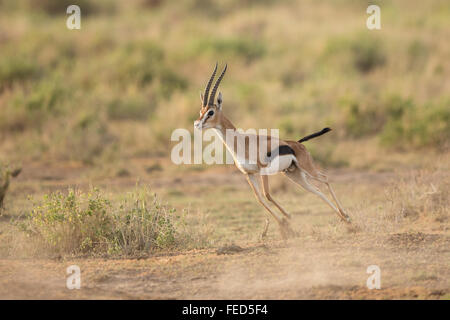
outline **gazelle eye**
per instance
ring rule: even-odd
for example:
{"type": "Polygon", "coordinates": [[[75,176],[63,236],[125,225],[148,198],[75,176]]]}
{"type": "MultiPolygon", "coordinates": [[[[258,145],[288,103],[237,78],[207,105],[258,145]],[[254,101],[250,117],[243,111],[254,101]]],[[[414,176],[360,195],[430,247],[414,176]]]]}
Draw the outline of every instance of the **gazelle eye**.
{"type": "Polygon", "coordinates": [[[212,110],[211,109],[208,113],[208,116],[213,116],[214,115],[214,111],[212,110]]]}

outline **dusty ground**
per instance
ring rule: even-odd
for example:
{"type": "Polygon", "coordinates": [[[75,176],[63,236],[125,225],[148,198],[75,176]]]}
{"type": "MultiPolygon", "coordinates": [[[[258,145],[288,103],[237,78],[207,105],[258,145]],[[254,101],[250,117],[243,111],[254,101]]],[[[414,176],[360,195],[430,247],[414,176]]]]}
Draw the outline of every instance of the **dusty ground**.
{"type": "MultiPolygon", "coordinates": [[[[141,183],[149,185],[176,207],[190,207],[190,215],[205,215],[203,222],[210,233],[211,241],[202,249],[164,253],[133,259],[73,258],[43,259],[19,258],[11,256],[0,259],[0,298],[5,299],[110,299],[375,299],[450,299],[450,236],[447,217],[432,217],[422,213],[397,221],[384,215],[391,205],[387,191],[391,185],[411,172],[366,172],[347,170],[331,171],[336,191],[354,219],[356,227],[348,228],[338,221],[336,216],[319,199],[276,178],[273,186],[274,195],[293,215],[293,226],[299,233],[298,237],[285,241],[281,240],[276,226],[272,223],[266,242],[258,240],[265,216],[242,177],[233,168],[224,168],[165,173],[172,169],[152,170],[150,164],[136,159],[131,174],[118,178],[88,178],[87,169],[73,165],[56,166],[37,163],[24,166],[24,172],[12,186],[7,207],[27,208],[26,194],[34,194],[37,198],[43,193],[76,185],[85,188],[94,182],[114,193],[131,189],[139,175],[141,183]],[[81,290],[67,290],[66,285],[66,268],[73,263],[81,267],[82,285],[81,290]],[[369,265],[378,265],[381,270],[381,290],[369,290],[366,286],[367,275],[366,270],[369,265]]],[[[0,218],[0,239],[7,230],[9,219],[21,211],[9,210],[0,218]]],[[[439,179],[449,179],[441,174],[439,179]]]]}

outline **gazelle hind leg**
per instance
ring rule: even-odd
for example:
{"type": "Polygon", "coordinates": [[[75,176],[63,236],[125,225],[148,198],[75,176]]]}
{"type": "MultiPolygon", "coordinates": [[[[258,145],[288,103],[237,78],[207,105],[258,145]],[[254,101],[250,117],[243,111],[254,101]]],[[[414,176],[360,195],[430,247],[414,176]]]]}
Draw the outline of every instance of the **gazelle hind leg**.
{"type": "Polygon", "coordinates": [[[336,204],[342,217],[346,222],[350,223],[351,221],[350,217],[348,215],[343,208],[342,205],[338,199],[331,185],[328,180],[328,177],[324,174],[320,172],[317,174],[321,177],[320,178],[312,177],[314,179],[325,184],[327,184],[326,185],[336,204]]]}
{"type": "Polygon", "coordinates": [[[290,172],[286,170],[285,174],[286,176],[295,183],[301,186],[308,191],[312,192],[318,196],[324,201],[337,213],[339,217],[345,221],[347,220],[342,216],[340,211],[339,210],[318,188],[311,184],[310,183],[307,179],[305,172],[301,171],[302,170],[298,168],[295,170],[290,172]]]}
{"type": "MultiPolygon", "coordinates": [[[[284,218],[280,218],[276,213],[272,211],[267,203],[266,203],[262,194],[257,174],[247,174],[247,179],[258,201],[275,219],[280,227],[281,234],[284,239],[290,236],[295,234],[293,230],[290,227],[288,222],[284,218]]],[[[266,235],[269,223],[267,218],[263,232],[261,235],[262,239],[266,235]]]]}
{"type": "Polygon", "coordinates": [[[273,203],[284,216],[290,219],[291,217],[291,215],[284,210],[272,197],[270,194],[269,185],[269,177],[266,175],[261,175],[262,182],[264,195],[266,198],[268,200],[273,203]]]}

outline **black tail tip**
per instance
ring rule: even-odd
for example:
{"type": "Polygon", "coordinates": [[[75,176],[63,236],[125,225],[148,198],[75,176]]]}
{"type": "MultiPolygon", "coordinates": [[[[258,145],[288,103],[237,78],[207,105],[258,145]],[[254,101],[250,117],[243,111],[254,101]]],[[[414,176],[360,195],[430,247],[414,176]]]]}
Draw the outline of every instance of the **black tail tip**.
{"type": "Polygon", "coordinates": [[[322,135],[332,130],[331,128],[327,127],[325,128],[324,128],[320,131],[304,137],[301,139],[297,141],[300,142],[300,143],[322,135]]]}

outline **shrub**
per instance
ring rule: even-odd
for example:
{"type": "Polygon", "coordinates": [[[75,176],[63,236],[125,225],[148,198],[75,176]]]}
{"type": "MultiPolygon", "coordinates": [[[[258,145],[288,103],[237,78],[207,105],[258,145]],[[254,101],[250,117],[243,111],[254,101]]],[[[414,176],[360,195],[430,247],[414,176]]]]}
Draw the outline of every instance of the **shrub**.
{"type": "Polygon", "coordinates": [[[382,109],[372,104],[364,104],[351,99],[346,99],[341,101],[341,103],[344,107],[345,112],[344,125],[347,135],[357,138],[377,133],[382,129],[385,121],[385,115],[382,109]]]}
{"type": "Polygon", "coordinates": [[[70,100],[71,96],[70,91],[65,89],[59,80],[54,78],[40,81],[36,84],[31,92],[27,92],[27,90],[17,90],[6,103],[0,119],[0,131],[6,132],[11,131],[22,131],[33,128],[41,128],[55,116],[61,115],[64,111],[65,101],[70,100]]]}
{"type": "Polygon", "coordinates": [[[352,67],[363,74],[371,71],[376,68],[384,65],[387,59],[383,43],[381,39],[365,33],[361,33],[348,37],[343,37],[333,38],[329,40],[321,57],[318,61],[320,63],[319,67],[325,63],[326,61],[327,69],[331,66],[336,65],[346,70],[352,67]]]}
{"type": "Polygon", "coordinates": [[[409,99],[403,99],[394,95],[387,103],[386,108],[389,114],[389,118],[381,133],[381,142],[386,145],[391,146],[397,146],[405,148],[412,147],[420,148],[421,147],[444,147],[450,140],[450,111],[448,107],[448,102],[432,104],[428,104],[421,107],[415,104],[409,99]]]}
{"type": "Polygon", "coordinates": [[[355,67],[361,72],[368,72],[379,66],[385,65],[386,57],[383,51],[382,43],[379,39],[367,36],[359,36],[354,40],[352,41],[350,47],[353,58],[353,62],[355,67]]]}
{"type": "Polygon", "coordinates": [[[159,90],[158,90],[163,98],[168,99],[170,98],[172,94],[176,91],[181,91],[185,90],[188,86],[186,80],[170,69],[166,67],[160,71],[159,80],[160,81],[159,86],[159,90]]]}
{"type": "Polygon", "coordinates": [[[140,96],[127,96],[121,97],[114,97],[111,101],[107,103],[107,113],[109,119],[118,120],[140,120],[145,121],[150,113],[154,111],[157,104],[154,98],[152,99],[148,99],[148,101],[140,96]]]}
{"type": "Polygon", "coordinates": [[[136,42],[128,44],[117,53],[113,62],[115,67],[113,70],[113,78],[121,84],[126,84],[130,82],[135,82],[140,85],[144,86],[152,82],[157,76],[159,66],[163,63],[164,53],[162,49],[152,42],[145,41],[143,42],[136,42]]]}
{"type": "Polygon", "coordinates": [[[13,83],[23,81],[34,77],[39,74],[39,69],[36,64],[31,62],[31,59],[27,59],[21,56],[17,56],[5,55],[0,61],[0,90],[7,86],[11,86],[13,83]]]}
{"type": "Polygon", "coordinates": [[[122,200],[115,204],[96,188],[86,194],[79,191],[69,190],[67,195],[57,192],[44,196],[43,202],[35,204],[25,222],[21,226],[33,239],[37,239],[46,249],[61,255],[77,255],[81,254],[102,255],[109,255],[118,254],[127,255],[147,253],[159,249],[165,249],[173,247],[177,244],[177,232],[176,225],[182,222],[181,217],[177,216],[175,210],[161,203],[155,195],[144,189],[130,193],[122,200]]]}
{"type": "Polygon", "coordinates": [[[146,190],[141,190],[136,192],[128,194],[124,201],[120,204],[118,212],[114,217],[114,231],[116,239],[116,244],[121,251],[127,254],[131,254],[143,251],[145,252],[155,248],[168,248],[174,246],[176,242],[176,230],[175,226],[177,223],[176,210],[162,205],[154,194],[152,199],[146,190]]]}
{"type": "Polygon", "coordinates": [[[404,149],[427,147],[425,146],[438,148],[443,147],[450,141],[450,111],[448,108],[448,102],[437,103],[433,104],[426,104],[422,106],[417,105],[412,99],[393,95],[380,102],[374,103],[370,102],[366,103],[360,103],[351,99],[347,99],[340,102],[344,105],[345,111],[344,124],[347,134],[354,137],[361,137],[369,135],[379,135],[381,143],[387,146],[393,146],[400,147],[404,149]]]}
{"type": "Polygon", "coordinates": [[[111,237],[112,218],[109,214],[111,207],[110,202],[106,199],[96,190],[86,195],[70,190],[66,196],[61,193],[54,193],[44,196],[43,204],[35,205],[28,218],[27,231],[43,240],[44,244],[54,249],[60,253],[69,253],[74,254],[92,251],[103,252],[108,250],[109,245],[108,241],[111,237]]]}

